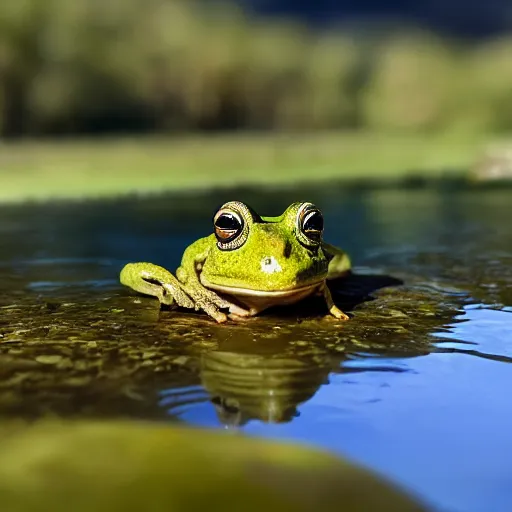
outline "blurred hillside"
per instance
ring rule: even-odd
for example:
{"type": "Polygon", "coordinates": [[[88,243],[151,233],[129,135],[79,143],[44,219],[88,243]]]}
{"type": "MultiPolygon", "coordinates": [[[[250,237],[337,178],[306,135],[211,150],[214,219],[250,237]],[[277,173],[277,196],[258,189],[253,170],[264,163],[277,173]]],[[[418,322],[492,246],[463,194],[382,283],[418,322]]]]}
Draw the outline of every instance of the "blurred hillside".
{"type": "Polygon", "coordinates": [[[512,33],[474,43],[444,39],[433,33],[404,26],[391,29],[359,26],[358,31],[312,30],[295,22],[250,16],[230,3],[179,0],[4,0],[0,1],[0,133],[5,137],[94,133],[202,131],[243,129],[265,130],[366,129],[378,131],[498,133],[512,129],[512,33]]]}

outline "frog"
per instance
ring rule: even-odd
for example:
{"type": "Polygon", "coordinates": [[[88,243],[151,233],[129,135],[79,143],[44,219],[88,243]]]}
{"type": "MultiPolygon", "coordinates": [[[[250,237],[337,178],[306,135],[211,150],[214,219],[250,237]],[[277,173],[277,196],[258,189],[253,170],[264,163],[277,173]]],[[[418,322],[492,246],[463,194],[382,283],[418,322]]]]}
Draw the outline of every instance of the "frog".
{"type": "Polygon", "coordinates": [[[281,215],[273,217],[261,216],[245,202],[233,200],[225,203],[216,210],[212,220],[213,232],[191,243],[184,251],[181,262],[174,275],[162,266],[147,262],[128,263],[121,269],[120,283],[139,293],[157,298],[164,305],[192,309],[203,312],[218,323],[255,316],[271,307],[295,304],[311,296],[320,296],[324,299],[329,316],[342,321],[348,320],[349,316],[339,309],[334,303],[328,282],[348,275],[351,271],[351,259],[345,251],[324,241],[324,215],[313,202],[298,201],[291,204],[281,215]]]}

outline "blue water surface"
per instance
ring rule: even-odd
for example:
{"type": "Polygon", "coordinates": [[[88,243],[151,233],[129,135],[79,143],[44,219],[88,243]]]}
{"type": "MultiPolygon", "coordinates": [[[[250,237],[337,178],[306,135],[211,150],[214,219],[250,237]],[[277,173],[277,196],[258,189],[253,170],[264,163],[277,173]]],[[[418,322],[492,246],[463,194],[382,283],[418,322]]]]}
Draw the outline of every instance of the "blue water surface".
{"type": "MultiPolygon", "coordinates": [[[[351,361],[350,366],[369,371],[330,375],[329,384],[321,387],[314,397],[298,408],[299,414],[292,422],[275,425],[253,420],[241,428],[248,434],[310,443],[344,455],[377,470],[421,496],[438,510],[495,512],[511,510],[512,497],[512,410],[508,391],[512,382],[512,368],[505,363],[463,353],[437,353],[406,359],[365,359],[351,361]],[[377,364],[380,370],[372,371],[372,363],[377,364]]],[[[467,345],[455,342],[460,339],[474,343],[476,349],[506,355],[512,352],[512,317],[510,312],[468,308],[462,317],[469,322],[453,325],[451,334],[441,333],[445,337],[454,341],[449,347],[466,351],[467,345]]],[[[193,424],[222,428],[212,404],[204,402],[184,411],[180,417],[193,424]]]]}

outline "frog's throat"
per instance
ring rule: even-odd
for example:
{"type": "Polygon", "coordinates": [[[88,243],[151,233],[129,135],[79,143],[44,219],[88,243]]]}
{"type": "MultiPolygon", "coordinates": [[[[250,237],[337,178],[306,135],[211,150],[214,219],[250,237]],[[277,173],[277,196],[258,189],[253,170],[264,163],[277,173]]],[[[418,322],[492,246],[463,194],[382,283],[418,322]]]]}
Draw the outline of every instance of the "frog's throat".
{"type": "Polygon", "coordinates": [[[312,292],[320,287],[324,283],[325,279],[318,280],[307,284],[278,290],[261,290],[230,286],[220,285],[211,283],[201,275],[200,278],[202,284],[207,288],[227,294],[236,296],[259,297],[267,297],[284,298],[293,296],[307,292],[312,292]]]}

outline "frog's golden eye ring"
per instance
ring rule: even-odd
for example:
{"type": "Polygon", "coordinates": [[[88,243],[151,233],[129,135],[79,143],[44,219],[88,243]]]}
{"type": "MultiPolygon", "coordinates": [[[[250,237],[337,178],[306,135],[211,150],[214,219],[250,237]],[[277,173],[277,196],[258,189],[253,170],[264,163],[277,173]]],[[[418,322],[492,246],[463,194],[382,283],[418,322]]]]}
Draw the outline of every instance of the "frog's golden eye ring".
{"type": "Polygon", "coordinates": [[[297,212],[297,236],[300,242],[306,245],[312,246],[316,246],[321,243],[324,229],[324,220],[323,215],[317,207],[311,203],[303,203],[299,208],[297,212]]]}
{"type": "Polygon", "coordinates": [[[217,239],[217,245],[220,250],[233,250],[242,246],[247,240],[249,233],[249,226],[252,222],[252,218],[251,213],[248,207],[242,203],[233,201],[222,206],[215,215],[213,221],[215,235],[217,239]]]}

